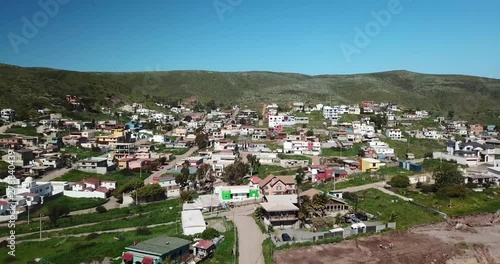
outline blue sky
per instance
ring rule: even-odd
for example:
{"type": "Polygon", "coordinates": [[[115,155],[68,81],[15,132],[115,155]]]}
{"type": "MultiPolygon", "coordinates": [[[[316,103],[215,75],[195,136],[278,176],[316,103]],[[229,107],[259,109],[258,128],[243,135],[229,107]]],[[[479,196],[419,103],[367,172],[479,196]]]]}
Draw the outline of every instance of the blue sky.
{"type": "Polygon", "coordinates": [[[112,71],[189,70],[242,71],[255,70],[302,73],[316,75],[372,72],[402,69],[427,73],[455,73],[500,78],[500,1],[432,0],[319,0],[315,1],[281,0],[181,0],[177,1],[159,0],[140,1],[110,0],[40,0],[44,3],[52,3],[48,12],[36,1],[0,0],[0,62],[24,66],[40,66],[82,71],[112,71]],[[382,26],[371,12],[390,14],[391,18],[384,17],[382,26]],[[369,44],[354,42],[361,35],[366,35],[369,44]]]}

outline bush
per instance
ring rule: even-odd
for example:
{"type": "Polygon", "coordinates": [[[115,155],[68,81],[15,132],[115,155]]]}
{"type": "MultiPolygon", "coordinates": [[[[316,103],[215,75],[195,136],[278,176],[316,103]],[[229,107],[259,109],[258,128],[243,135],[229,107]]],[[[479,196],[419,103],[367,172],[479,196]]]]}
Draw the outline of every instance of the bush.
{"type": "Polygon", "coordinates": [[[388,181],[388,184],[396,188],[405,188],[409,186],[410,182],[409,178],[406,176],[401,175],[397,175],[397,176],[392,177],[390,181],[388,181]]]}
{"type": "Polygon", "coordinates": [[[136,235],[140,236],[144,236],[152,234],[151,233],[151,231],[146,227],[138,227],[136,230],[136,235]]]}
{"type": "Polygon", "coordinates": [[[100,213],[104,213],[108,211],[107,210],[104,206],[101,205],[96,207],[96,212],[100,213]]]}
{"type": "Polygon", "coordinates": [[[417,182],[416,187],[418,189],[420,189],[422,187],[423,183],[421,182],[417,182]]]}
{"type": "Polygon", "coordinates": [[[216,229],[209,227],[202,232],[201,237],[203,239],[207,240],[211,240],[219,236],[221,234],[216,229]]]}
{"type": "Polygon", "coordinates": [[[465,185],[467,188],[477,188],[478,186],[478,184],[476,183],[472,183],[470,182],[465,185]]]}
{"type": "Polygon", "coordinates": [[[444,187],[438,190],[438,195],[446,197],[464,197],[467,191],[467,189],[465,186],[459,185],[449,185],[451,186],[444,187]]]}
{"type": "Polygon", "coordinates": [[[436,192],[436,188],[435,185],[426,184],[422,184],[421,187],[421,192],[424,193],[431,193],[436,192]]]}
{"type": "Polygon", "coordinates": [[[92,240],[97,238],[101,235],[97,233],[92,233],[86,236],[86,240],[92,240]]]}

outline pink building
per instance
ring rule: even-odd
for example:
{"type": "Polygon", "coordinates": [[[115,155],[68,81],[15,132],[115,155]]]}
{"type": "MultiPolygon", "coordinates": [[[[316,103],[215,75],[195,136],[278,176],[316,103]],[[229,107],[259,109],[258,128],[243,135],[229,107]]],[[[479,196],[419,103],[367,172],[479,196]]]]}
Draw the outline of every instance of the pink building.
{"type": "Polygon", "coordinates": [[[295,176],[291,175],[287,176],[278,176],[270,175],[259,183],[263,194],[266,195],[279,195],[294,194],[296,193],[295,176]]]}

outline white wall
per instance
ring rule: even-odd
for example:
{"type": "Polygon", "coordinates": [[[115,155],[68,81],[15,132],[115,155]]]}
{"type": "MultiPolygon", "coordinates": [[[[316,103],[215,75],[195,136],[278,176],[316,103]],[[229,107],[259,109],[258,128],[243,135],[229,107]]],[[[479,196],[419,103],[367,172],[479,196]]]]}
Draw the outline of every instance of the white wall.
{"type": "Polygon", "coordinates": [[[106,194],[101,192],[95,192],[97,191],[91,192],[72,191],[64,191],[63,193],[65,196],[77,198],[100,198],[104,199],[106,198],[106,194]]]}

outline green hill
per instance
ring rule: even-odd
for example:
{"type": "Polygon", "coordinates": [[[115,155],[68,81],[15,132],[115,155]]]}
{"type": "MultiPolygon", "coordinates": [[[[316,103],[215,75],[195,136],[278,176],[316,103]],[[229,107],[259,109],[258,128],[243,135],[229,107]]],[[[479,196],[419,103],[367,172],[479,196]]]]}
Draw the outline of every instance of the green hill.
{"type": "Polygon", "coordinates": [[[347,75],[328,75],[312,76],[300,74],[268,72],[223,72],[201,71],[139,72],[121,73],[79,72],[44,68],[26,68],[9,65],[0,64],[0,107],[4,108],[8,107],[16,109],[22,115],[29,109],[34,109],[45,106],[51,107],[56,106],[65,107],[64,99],[65,95],[76,95],[81,97],[96,109],[101,106],[111,106],[124,102],[164,102],[183,98],[195,98],[201,101],[215,100],[216,102],[255,105],[265,102],[287,103],[293,101],[308,101],[314,103],[355,103],[365,100],[371,100],[397,103],[409,108],[420,108],[443,114],[450,110],[455,111],[455,116],[485,122],[499,116],[498,102],[500,98],[500,80],[462,75],[435,75],[401,71],[347,75]]]}

